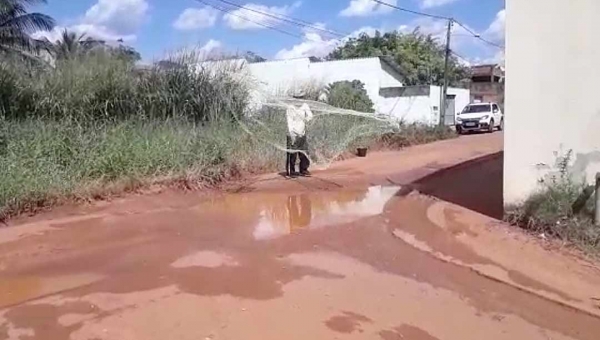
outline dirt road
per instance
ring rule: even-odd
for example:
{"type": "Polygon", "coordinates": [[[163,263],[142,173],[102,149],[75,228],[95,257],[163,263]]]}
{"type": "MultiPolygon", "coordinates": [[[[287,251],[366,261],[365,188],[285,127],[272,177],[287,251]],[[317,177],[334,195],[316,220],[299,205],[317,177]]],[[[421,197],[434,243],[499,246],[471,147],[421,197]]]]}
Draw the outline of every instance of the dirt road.
{"type": "Polygon", "coordinates": [[[413,187],[455,200],[473,203],[482,210],[497,200],[484,197],[478,201],[461,196],[494,194],[499,184],[466,184],[480,178],[495,178],[477,172],[497,173],[493,161],[502,149],[501,134],[474,136],[341,162],[306,179],[286,180],[271,174],[231,188],[235,193],[207,195],[173,192],[131,197],[93,206],[61,209],[32,218],[13,221],[10,227],[0,229],[0,339],[112,339],[116,340],[215,339],[408,339],[412,340],[485,339],[600,339],[600,269],[575,257],[545,250],[538,242],[482,214],[406,190],[413,187]]]}

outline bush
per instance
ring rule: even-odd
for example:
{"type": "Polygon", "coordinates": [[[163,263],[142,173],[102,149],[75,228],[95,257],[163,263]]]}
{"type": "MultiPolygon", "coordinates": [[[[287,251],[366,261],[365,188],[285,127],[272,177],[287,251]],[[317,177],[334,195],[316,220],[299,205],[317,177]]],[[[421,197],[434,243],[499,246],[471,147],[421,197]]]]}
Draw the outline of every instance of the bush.
{"type": "Polygon", "coordinates": [[[333,83],[328,86],[326,90],[327,94],[327,101],[330,105],[341,108],[353,110],[361,112],[374,112],[373,103],[369,97],[364,87],[364,84],[358,80],[351,81],[342,81],[333,83]]]}
{"type": "Polygon", "coordinates": [[[555,238],[574,245],[587,251],[600,251],[600,229],[593,224],[593,201],[589,199],[577,215],[573,210],[573,205],[586,189],[586,185],[573,180],[573,177],[569,170],[569,166],[572,156],[572,150],[563,155],[558,157],[556,164],[557,171],[540,181],[540,189],[520,205],[507,207],[506,220],[510,223],[532,232],[555,238]]]}
{"type": "Polygon", "coordinates": [[[448,127],[444,126],[431,126],[418,123],[406,124],[402,123],[397,131],[384,134],[379,138],[379,143],[382,147],[390,149],[399,149],[415,145],[424,144],[440,140],[451,139],[457,137],[456,133],[448,127]]]}

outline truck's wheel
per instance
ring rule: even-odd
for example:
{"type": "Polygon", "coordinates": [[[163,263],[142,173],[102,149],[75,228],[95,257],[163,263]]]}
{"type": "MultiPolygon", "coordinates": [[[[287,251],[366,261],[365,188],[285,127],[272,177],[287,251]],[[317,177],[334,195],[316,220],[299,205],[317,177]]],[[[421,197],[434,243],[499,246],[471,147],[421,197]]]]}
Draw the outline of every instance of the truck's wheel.
{"type": "Polygon", "coordinates": [[[503,131],[504,129],[504,121],[502,118],[500,124],[498,128],[499,131],[503,131]]]}
{"type": "Polygon", "coordinates": [[[493,133],[495,128],[495,123],[493,119],[491,120],[490,121],[490,125],[489,123],[488,131],[489,133],[493,133]]]}

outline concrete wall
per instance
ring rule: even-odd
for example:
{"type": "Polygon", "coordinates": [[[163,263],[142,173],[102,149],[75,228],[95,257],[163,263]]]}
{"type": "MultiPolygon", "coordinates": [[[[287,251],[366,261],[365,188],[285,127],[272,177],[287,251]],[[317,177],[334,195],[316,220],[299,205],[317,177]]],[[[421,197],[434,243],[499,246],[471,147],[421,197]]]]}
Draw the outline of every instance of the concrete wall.
{"type": "Polygon", "coordinates": [[[359,80],[364,83],[367,93],[373,102],[377,104],[379,93],[381,73],[382,72],[379,58],[365,58],[363,59],[352,59],[336,61],[311,63],[309,73],[314,77],[323,80],[327,84],[339,81],[346,81],[359,80]]]}
{"type": "Polygon", "coordinates": [[[409,123],[413,123],[434,124],[434,118],[435,114],[433,110],[431,101],[428,95],[422,96],[396,97],[383,98],[380,99],[380,112],[384,114],[388,114],[395,119],[409,123]]]}
{"type": "Polygon", "coordinates": [[[462,111],[465,107],[471,103],[471,94],[469,89],[455,88],[448,88],[448,94],[451,95],[455,95],[455,116],[462,111]]]}
{"type": "Polygon", "coordinates": [[[309,83],[317,85],[327,85],[339,81],[346,81],[359,80],[364,83],[367,94],[376,105],[379,98],[379,87],[384,86],[402,86],[399,75],[378,58],[353,59],[323,62],[312,62],[307,58],[297,58],[299,59],[279,60],[252,64],[248,64],[248,68],[257,81],[265,87],[269,92],[281,94],[291,88],[309,83]]]}
{"type": "Polygon", "coordinates": [[[306,83],[310,81],[320,81],[316,79],[311,79],[311,75],[309,72],[310,62],[308,58],[297,58],[299,59],[280,60],[249,64],[247,66],[251,74],[256,80],[259,86],[270,93],[275,94],[283,94],[295,85],[306,83]]]}
{"type": "Polygon", "coordinates": [[[380,82],[379,84],[380,88],[395,87],[403,86],[404,85],[402,81],[401,76],[385,62],[380,60],[380,66],[381,68],[379,72],[380,76],[380,82]]]}
{"type": "MultiPolygon", "coordinates": [[[[432,125],[439,123],[439,111],[441,91],[441,87],[437,86],[416,86],[412,87],[403,87],[384,90],[382,91],[385,95],[380,96],[379,103],[379,113],[388,114],[396,119],[411,123],[417,122],[432,125]]],[[[470,103],[470,91],[467,89],[453,88],[448,88],[448,94],[456,95],[455,104],[455,114],[461,111],[464,107],[470,103]]]]}
{"type": "Polygon", "coordinates": [[[538,180],[553,170],[557,155],[573,149],[572,171],[578,178],[591,181],[594,173],[600,170],[600,58],[600,45],[597,40],[600,35],[600,0],[553,0],[551,6],[547,0],[507,0],[506,93],[504,192],[505,204],[516,203],[525,199],[536,190],[538,180]]]}
{"type": "Polygon", "coordinates": [[[281,60],[248,64],[248,69],[257,82],[269,92],[281,94],[294,87],[312,83],[316,85],[327,85],[333,82],[359,80],[365,84],[365,89],[377,108],[379,101],[379,87],[403,86],[396,72],[378,58],[366,58],[324,62],[312,62],[307,58],[297,58],[299,59],[281,60]]]}

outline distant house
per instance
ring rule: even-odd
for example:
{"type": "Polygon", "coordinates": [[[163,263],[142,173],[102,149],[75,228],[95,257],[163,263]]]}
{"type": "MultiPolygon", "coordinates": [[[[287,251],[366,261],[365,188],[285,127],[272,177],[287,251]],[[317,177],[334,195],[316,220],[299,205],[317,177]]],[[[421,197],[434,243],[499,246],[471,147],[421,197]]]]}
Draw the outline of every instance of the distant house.
{"type": "Polygon", "coordinates": [[[487,65],[479,65],[471,67],[471,85],[470,83],[471,99],[472,102],[495,102],[499,104],[503,107],[504,105],[504,81],[505,77],[504,68],[497,64],[489,64],[487,65]]]}
{"type": "MultiPolygon", "coordinates": [[[[404,87],[402,71],[398,64],[390,58],[384,57],[377,57],[327,61],[307,57],[301,58],[248,63],[244,59],[236,60],[236,68],[246,69],[254,82],[253,89],[257,92],[264,92],[269,94],[284,95],[299,87],[304,88],[310,86],[322,87],[335,82],[359,80],[365,85],[365,89],[368,95],[373,102],[377,112],[395,119],[407,122],[418,122],[428,124],[437,124],[439,120],[439,110],[441,95],[440,87],[433,86],[411,87],[404,87]]],[[[449,125],[453,125],[456,112],[460,111],[468,104],[470,99],[469,90],[449,88],[448,94],[448,118],[444,120],[449,125]]],[[[260,101],[260,96],[256,95],[257,101],[260,101]]]]}

